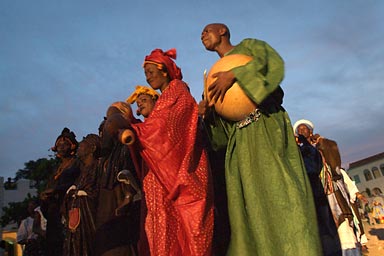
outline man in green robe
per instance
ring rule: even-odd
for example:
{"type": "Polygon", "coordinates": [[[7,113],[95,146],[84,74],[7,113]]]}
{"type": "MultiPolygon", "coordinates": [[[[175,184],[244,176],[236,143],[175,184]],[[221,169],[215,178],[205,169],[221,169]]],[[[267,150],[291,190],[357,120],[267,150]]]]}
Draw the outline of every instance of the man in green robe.
{"type": "Polygon", "coordinates": [[[242,121],[230,121],[216,113],[207,100],[201,101],[199,105],[200,114],[204,117],[207,130],[214,148],[226,147],[225,166],[225,172],[231,237],[227,255],[285,255],[307,255],[322,255],[311,188],[300,153],[298,150],[289,116],[282,106],[283,92],[280,85],[284,75],[284,62],[277,52],[265,42],[254,39],[246,39],[236,46],[232,45],[230,41],[230,33],[226,24],[208,24],[201,33],[201,41],[207,50],[217,52],[220,57],[235,54],[241,54],[254,57],[247,64],[214,74],[216,80],[207,88],[213,102],[222,101],[227,91],[236,81],[250,99],[255,103],[256,109],[242,121]]]}

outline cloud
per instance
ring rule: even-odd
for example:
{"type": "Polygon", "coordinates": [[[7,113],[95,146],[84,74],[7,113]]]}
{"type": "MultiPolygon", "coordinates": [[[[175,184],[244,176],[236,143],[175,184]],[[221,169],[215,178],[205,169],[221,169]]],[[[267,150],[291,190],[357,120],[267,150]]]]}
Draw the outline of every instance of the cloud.
{"type": "Polygon", "coordinates": [[[203,88],[203,70],[208,70],[218,58],[217,54],[205,50],[200,41],[200,33],[205,25],[212,22],[225,22],[230,26],[233,42],[237,43],[245,37],[254,37],[266,41],[282,55],[286,64],[286,76],[282,85],[285,91],[284,105],[291,117],[292,122],[302,118],[309,118],[315,123],[317,132],[337,141],[342,151],[342,159],[347,162],[376,153],[383,148],[383,102],[380,95],[383,78],[384,40],[384,28],[381,24],[383,1],[372,1],[370,5],[360,1],[337,2],[331,1],[310,2],[300,1],[292,3],[284,1],[272,1],[256,4],[252,1],[246,1],[239,5],[233,2],[206,1],[190,2],[176,2],[160,6],[156,1],[143,1],[132,4],[128,1],[83,1],[79,2],[38,0],[30,3],[26,1],[0,2],[0,25],[0,34],[4,35],[0,41],[0,83],[3,90],[0,96],[0,137],[3,142],[0,152],[0,167],[2,171],[12,174],[26,162],[52,154],[48,150],[65,125],[76,132],[79,140],[88,133],[96,133],[107,107],[116,100],[123,100],[133,91],[135,84],[146,84],[142,68],[143,57],[155,48],[169,49],[176,46],[178,52],[177,64],[181,67],[185,80],[189,84],[194,97],[199,101],[203,88]],[[159,8],[147,8],[153,4],[159,8]]]}

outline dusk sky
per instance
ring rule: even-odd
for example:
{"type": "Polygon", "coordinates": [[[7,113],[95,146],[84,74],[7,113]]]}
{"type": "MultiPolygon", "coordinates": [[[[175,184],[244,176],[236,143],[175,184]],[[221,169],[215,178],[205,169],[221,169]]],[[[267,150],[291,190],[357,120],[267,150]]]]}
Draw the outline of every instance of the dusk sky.
{"type": "Polygon", "coordinates": [[[256,38],[267,42],[280,53],[285,62],[285,78],[281,85],[285,92],[283,107],[288,111],[293,125],[300,118],[310,119],[315,125],[315,132],[338,142],[344,168],[350,163],[384,151],[384,95],[383,91],[384,75],[384,0],[297,0],[293,1],[271,0],[266,1],[250,0],[229,1],[225,0],[158,1],[148,0],[64,0],[0,0],[0,140],[0,176],[11,177],[29,161],[48,157],[54,153],[49,150],[64,127],[68,127],[75,132],[79,141],[89,133],[96,133],[108,106],[115,101],[123,101],[132,93],[136,85],[146,85],[142,64],[145,56],[156,48],[177,48],[177,63],[196,100],[200,101],[203,88],[203,71],[209,69],[218,58],[216,53],[206,51],[200,40],[200,34],[206,24],[215,22],[226,23],[230,27],[232,44],[236,44],[245,38],[256,38]]]}

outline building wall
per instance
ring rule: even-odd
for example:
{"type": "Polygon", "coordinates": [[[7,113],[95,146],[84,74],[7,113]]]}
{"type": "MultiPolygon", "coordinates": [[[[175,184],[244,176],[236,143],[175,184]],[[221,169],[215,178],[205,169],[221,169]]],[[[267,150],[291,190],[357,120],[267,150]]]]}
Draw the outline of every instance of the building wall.
{"type": "Polygon", "coordinates": [[[31,188],[30,184],[31,180],[21,179],[16,182],[17,183],[17,187],[14,191],[13,189],[8,190],[4,190],[4,206],[8,205],[9,202],[20,202],[24,200],[27,197],[28,193],[32,196],[34,196],[37,194],[37,190],[35,188],[31,188]]]}
{"type": "MultiPolygon", "coordinates": [[[[17,181],[16,189],[11,189],[9,190],[4,188],[4,178],[0,176],[0,216],[2,216],[3,212],[2,208],[7,206],[11,202],[20,202],[24,200],[27,196],[29,193],[31,196],[35,196],[37,194],[37,190],[35,188],[31,188],[30,185],[30,180],[28,180],[22,179],[17,181]]],[[[17,223],[12,223],[3,228],[0,227],[0,233],[3,240],[5,235],[6,234],[13,234],[11,233],[17,231],[17,223]]]]}
{"type": "Polygon", "coordinates": [[[372,194],[376,190],[384,194],[384,154],[378,154],[377,157],[372,157],[358,161],[357,164],[351,163],[349,168],[347,172],[350,177],[354,180],[360,192],[365,192],[368,188],[372,194]]]}

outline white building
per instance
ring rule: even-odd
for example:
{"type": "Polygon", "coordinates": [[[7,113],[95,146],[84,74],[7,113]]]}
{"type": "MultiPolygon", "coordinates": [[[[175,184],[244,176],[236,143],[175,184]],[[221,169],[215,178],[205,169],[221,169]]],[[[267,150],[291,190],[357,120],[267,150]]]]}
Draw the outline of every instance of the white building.
{"type": "Polygon", "coordinates": [[[384,152],[352,163],[351,162],[347,171],[348,175],[354,180],[360,192],[364,194],[367,197],[372,196],[376,194],[384,194],[384,152]]]}
{"type": "MultiPolygon", "coordinates": [[[[0,177],[0,216],[4,215],[3,214],[3,207],[7,207],[10,202],[19,202],[24,201],[28,194],[34,197],[37,193],[36,188],[33,188],[31,181],[23,179],[19,180],[12,185],[16,185],[11,189],[5,189],[4,185],[7,185],[3,177],[0,177]]],[[[15,255],[21,255],[21,249],[20,245],[18,245],[16,241],[17,223],[11,223],[11,224],[3,228],[0,227],[1,238],[5,240],[9,243],[14,245],[14,251],[15,255]]],[[[5,252],[0,252],[0,256],[4,253],[5,252]]]]}

